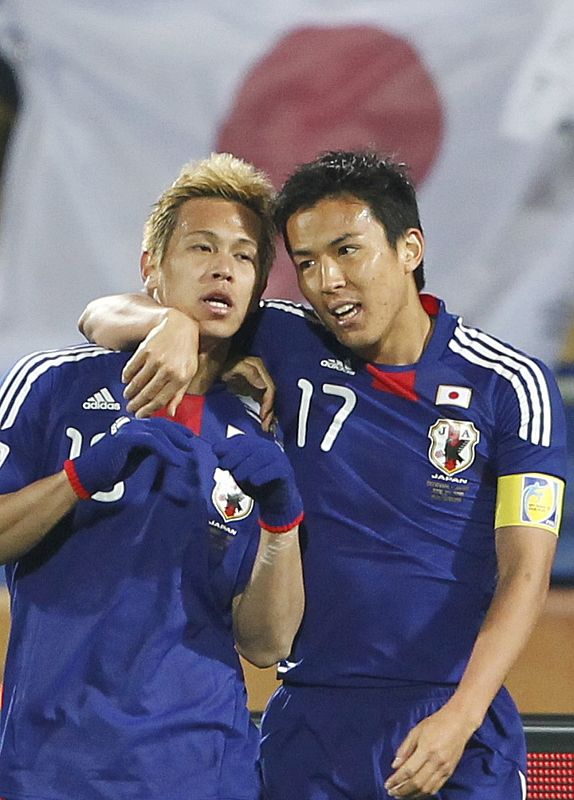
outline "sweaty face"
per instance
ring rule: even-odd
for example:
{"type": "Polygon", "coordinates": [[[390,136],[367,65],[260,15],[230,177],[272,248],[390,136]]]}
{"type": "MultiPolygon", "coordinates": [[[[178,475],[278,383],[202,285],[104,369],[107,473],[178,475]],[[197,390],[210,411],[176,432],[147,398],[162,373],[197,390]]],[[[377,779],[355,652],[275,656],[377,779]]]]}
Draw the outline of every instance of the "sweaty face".
{"type": "Polygon", "coordinates": [[[315,309],[325,325],[333,332],[339,341],[367,360],[391,364],[407,363],[416,350],[414,339],[420,326],[415,324],[420,315],[421,307],[412,273],[422,258],[422,235],[413,229],[397,242],[396,249],[389,245],[384,227],[376,218],[368,205],[355,197],[345,195],[321,200],[310,208],[301,210],[292,215],[287,224],[287,235],[293,260],[297,269],[299,286],[303,295],[315,309]]]}
{"type": "Polygon", "coordinates": [[[202,345],[227,339],[239,329],[247,313],[254,290],[258,265],[258,244],[260,232],[260,221],[254,212],[238,203],[216,198],[194,198],[187,201],[180,207],[176,224],[160,266],[153,269],[146,279],[146,286],[162,304],[176,308],[199,322],[202,345]]]}

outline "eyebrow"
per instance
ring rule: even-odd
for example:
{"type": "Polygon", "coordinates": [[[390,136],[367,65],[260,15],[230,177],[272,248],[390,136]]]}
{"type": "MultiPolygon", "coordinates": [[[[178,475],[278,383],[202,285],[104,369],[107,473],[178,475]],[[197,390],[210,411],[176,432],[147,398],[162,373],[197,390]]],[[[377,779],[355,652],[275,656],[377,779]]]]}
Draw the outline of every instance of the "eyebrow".
{"type": "MultiPolygon", "coordinates": [[[[337,237],[333,240],[328,243],[328,246],[331,247],[341,244],[348,239],[356,237],[361,234],[353,232],[349,232],[341,235],[337,237]]],[[[291,251],[292,255],[310,255],[313,251],[306,249],[293,249],[291,251]]]]}
{"type": "MultiPolygon", "coordinates": [[[[189,231],[182,236],[184,240],[190,237],[197,235],[202,235],[207,236],[213,239],[220,238],[218,234],[214,231],[207,229],[195,229],[190,231],[189,231]]],[[[240,237],[234,241],[237,243],[242,244],[248,244],[254,246],[256,249],[258,246],[257,240],[247,237],[240,237]]]]}

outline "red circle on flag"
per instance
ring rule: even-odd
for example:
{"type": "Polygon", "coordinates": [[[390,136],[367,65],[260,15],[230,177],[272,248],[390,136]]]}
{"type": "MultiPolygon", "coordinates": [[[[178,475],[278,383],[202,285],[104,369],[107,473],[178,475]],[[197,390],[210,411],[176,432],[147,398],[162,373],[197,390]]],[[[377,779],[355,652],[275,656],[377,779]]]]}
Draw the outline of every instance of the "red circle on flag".
{"type": "Polygon", "coordinates": [[[459,392],[455,391],[451,391],[448,396],[449,396],[450,399],[455,399],[459,398],[459,392]]]}
{"type": "MultiPolygon", "coordinates": [[[[443,136],[444,116],[440,95],[430,73],[413,44],[395,33],[367,25],[311,26],[294,29],[281,38],[247,73],[237,91],[231,108],[221,125],[217,141],[217,150],[230,152],[255,164],[270,176],[278,188],[296,165],[314,158],[318,153],[330,149],[356,149],[373,148],[409,165],[415,182],[419,187],[431,170],[439,152],[443,136]]],[[[272,274],[272,284],[276,295],[298,297],[293,267],[284,268],[287,257],[284,253],[272,274]]]]}

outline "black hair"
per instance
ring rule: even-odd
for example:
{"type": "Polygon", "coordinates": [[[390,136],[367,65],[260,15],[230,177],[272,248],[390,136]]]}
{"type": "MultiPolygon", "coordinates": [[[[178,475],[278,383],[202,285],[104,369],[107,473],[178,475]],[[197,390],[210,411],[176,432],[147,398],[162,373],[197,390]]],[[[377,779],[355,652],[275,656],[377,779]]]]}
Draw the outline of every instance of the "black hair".
{"type": "MultiPolygon", "coordinates": [[[[408,169],[406,165],[381,156],[374,151],[329,151],[321,154],[312,161],[298,166],[284,184],[277,197],[275,212],[275,222],[284,239],[288,252],[289,246],[286,228],[289,219],[297,211],[310,208],[322,199],[342,195],[351,195],[367,204],[377,219],[384,227],[389,244],[395,249],[398,239],[410,228],[417,228],[422,232],[415,189],[408,176],[408,169]]],[[[423,261],[413,273],[418,292],[424,287],[425,281],[423,261]]]]}

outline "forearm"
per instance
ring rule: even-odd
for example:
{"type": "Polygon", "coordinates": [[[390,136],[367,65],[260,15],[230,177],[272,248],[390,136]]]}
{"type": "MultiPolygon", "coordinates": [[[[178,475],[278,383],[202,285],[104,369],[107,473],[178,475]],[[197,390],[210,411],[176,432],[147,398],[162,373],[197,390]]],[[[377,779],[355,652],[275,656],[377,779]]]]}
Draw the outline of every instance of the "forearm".
{"type": "MultiPolygon", "coordinates": [[[[458,710],[476,729],[480,725],[488,708],[529,639],[545,603],[548,590],[550,572],[555,543],[551,534],[539,531],[539,538],[546,538],[537,554],[537,562],[528,557],[522,558],[518,552],[510,549],[499,568],[499,579],[493,599],[477,638],[469,661],[457,690],[449,703],[453,710],[458,710]]],[[[522,529],[518,536],[528,536],[532,532],[522,529]]]]}
{"type": "Polygon", "coordinates": [[[154,327],[162,321],[169,310],[159,305],[150,297],[143,293],[134,293],[130,294],[105,296],[92,301],[87,305],[78,322],[78,326],[82,334],[89,340],[109,349],[126,350],[134,349],[148,334],[154,327]]]}
{"type": "Polygon", "coordinates": [[[74,507],[78,499],[69,482],[66,473],[62,471],[40,480],[18,491],[0,496],[0,564],[17,559],[26,553],[42,540],[47,533],[74,507]]]}
{"type": "Polygon", "coordinates": [[[298,527],[286,533],[273,534],[261,529],[259,546],[251,578],[246,588],[234,605],[234,631],[238,650],[248,660],[260,667],[270,666],[289,655],[293,640],[301,622],[304,605],[304,592],[298,531],[298,527]]]}

